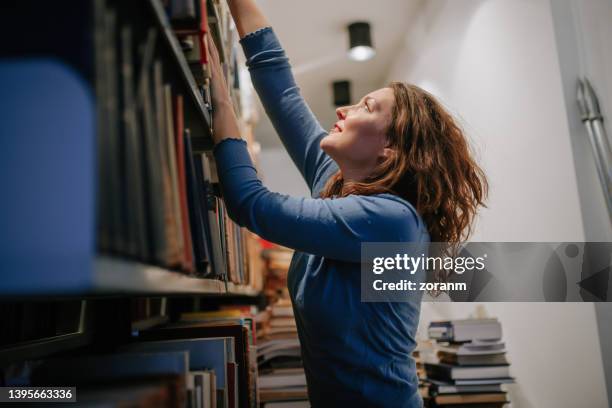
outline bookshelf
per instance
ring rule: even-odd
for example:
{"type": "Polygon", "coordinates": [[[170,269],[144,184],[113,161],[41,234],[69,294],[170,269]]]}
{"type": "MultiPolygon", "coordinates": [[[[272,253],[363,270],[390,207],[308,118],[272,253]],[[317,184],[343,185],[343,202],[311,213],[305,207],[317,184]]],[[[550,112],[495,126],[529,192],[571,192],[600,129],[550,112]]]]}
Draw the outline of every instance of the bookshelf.
{"type": "MultiPolygon", "coordinates": [[[[159,0],[143,0],[132,2],[122,2],[111,0],[90,0],[86,2],[71,1],[77,13],[87,17],[77,21],[71,21],[75,16],[66,16],[54,7],[26,1],[14,10],[15,16],[5,15],[6,28],[34,14],[49,16],[45,21],[55,19],[64,27],[61,33],[52,25],[41,23],[40,30],[22,38],[0,56],[27,60],[33,56],[50,55],[66,63],[58,68],[70,75],[73,69],[84,79],[61,97],[73,99],[75,104],[83,106],[83,115],[88,119],[68,125],[80,141],[64,140],[64,144],[72,144],[70,150],[61,145],[42,148],[35,155],[52,157],[41,163],[39,170],[22,163],[8,169],[16,174],[31,173],[34,181],[32,186],[15,185],[15,194],[33,202],[1,204],[7,219],[18,220],[11,227],[23,229],[20,237],[6,258],[5,285],[0,286],[0,295],[13,300],[23,296],[55,296],[182,295],[228,295],[257,296],[259,290],[227,279],[228,264],[214,266],[215,279],[201,278],[202,273],[185,273],[178,268],[165,266],[158,261],[153,264],[132,254],[125,255],[115,249],[98,251],[100,237],[95,230],[99,221],[100,191],[94,187],[101,183],[96,161],[101,161],[99,151],[92,155],[90,149],[99,146],[94,121],[104,122],[107,117],[100,117],[100,108],[85,99],[88,94],[101,98],[98,76],[108,68],[94,31],[98,29],[100,9],[112,9],[114,14],[115,64],[126,63],[121,58],[121,29],[130,26],[135,49],[142,48],[153,28],[156,36],[153,61],[161,62],[163,69],[163,81],[170,85],[173,93],[182,95],[184,106],[184,127],[189,129],[193,153],[209,152],[212,148],[210,102],[197,82],[168,15],[168,7],[159,0]],[[26,189],[39,190],[54,195],[51,206],[59,208],[53,216],[45,217],[40,209],[29,213],[23,208],[35,207],[35,199],[26,189]],[[47,187],[56,179],[62,180],[77,172],[84,175],[75,182],[70,180],[54,189],[47,187]],[[81,161],[58,167],[70,156],[81,156],[81,161]],[[70,38],[65,27],[72,22],[78,39],[70,38]],[[75,213],[83,215],[76,225],[73,218],[75,213]],[[70,256],[54,257],[53,250],[70,256]],[[46,38],[40,45],[35,42],[40,37],[46,38]],[[66,225],[71,225],[72,231],[66,234],[66,225]]],[[[36,143],[46,137],[44,123],[38,127],[27,129],[8,146],[5,159],[11,156],[24,156],[28,150],[27,143],[36,143]]],[[[229,40],[221,25],[221,18],[213,1],[204,2],[211,13],[210,34],[218,41],[229,40]]],[[[55,115],[55,120],[69,124],[71,112],[65,111],[55,115]]],[[[133,76],[144,69],[136,64],[139,56],[133,55],[133,76]]],[[[227,46],[219,44],[224,63],[228,64],[227,46]]],[[[58,82],[56,87],[44,91],[53,93],[70,86],[58,82]]],[[[117,72],[115,80],[123,86],[122,72],[117,72]]],[[[24,121],[35,119],[35,113],[24,114],[24,121]]],[[[42,110],[49,101],[43,101],[38,109],[42,110]]],[[[218,191],[214,184],[217,180],[211,180],[213,191],[218,191]]],[[[125,115],[124,111],[116,111],[115,116],[125,115]]],[[[113,98],[124,98],[120,93],[113,98]]],[[[25,79],[15,76],[14,81],[25,79]]]]}
{"type": "MultiPolygon", "coordinates": [[[[239,311],[261,303],[261,272],[256,260],[258,239],[229,220],[218,188],[212,155],[210,90],[204,62],[195,60],[186,37],[199,31],[184,26],[177,32],[176,20],[170,17],[172,1],[69,0],[62,5],[25,0],[0,17],[2,39],[15,38],[0,50],[0,83],[7,92],[0,96],[0,103],[8,108],[1,114],[0,133],[10,135],[0,152],[1,179],[7,193],[0,202],[0,279],[0,370],[38,360],[116,352],[140,334],[181,322],[181,315],[234,307],[239,311]],[[134,196],[145,203],[140,247],[134,245],[134,196]],[[162,257],[157,250],[161,224],[166,245],[162,257]],[[167,255],[173,239],[177,240],[174,259],[167,255]],[[33,28],[19,37],[25,20],[33,28]],[[159,196],[151,196],[155,186],[162,185],[159,196]],[[113,219],[109,207],[121,216],[113,219]],[[132,178],[136,168],[142,178],[132,178]],[[133,193],[135,184],[141,192],[133,193]]],[[[226,74],[236,73],[239,68],[235,54],[237,35],[230,35],[227,12],[217,0],[181,0],[184,4],[204,5],[212,15],[205,33],[218,42],[226,74]]],[[[227,80],[238,114],[242,110],[238,74],[227,80]]],[[[242,382],[238,407],[255,401],[253,386],[246,391],[242,382]]],[[[240,326],[232,339],[246,345],[247,330],[240,326]]],[[[254,124],[245,119],[240,123],[249,139],[254,124]]],[[[246,379],[244,360],[239,372],[246,379]]]]}

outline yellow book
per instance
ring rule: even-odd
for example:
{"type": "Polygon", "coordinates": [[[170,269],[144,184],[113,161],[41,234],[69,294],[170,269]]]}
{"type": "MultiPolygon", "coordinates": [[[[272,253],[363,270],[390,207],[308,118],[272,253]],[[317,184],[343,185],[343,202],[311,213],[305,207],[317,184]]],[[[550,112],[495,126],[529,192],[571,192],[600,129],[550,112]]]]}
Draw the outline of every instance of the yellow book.
{"type": "Polygon", "coordinates": [[[188,321],[193,321],[209,319],[226,318],[238,318],[243,317],[243,311],[231,309],[229,310],[208,311],[202,312],[193,312],[185,313],[181,314],[181,320],[188,321]]]}

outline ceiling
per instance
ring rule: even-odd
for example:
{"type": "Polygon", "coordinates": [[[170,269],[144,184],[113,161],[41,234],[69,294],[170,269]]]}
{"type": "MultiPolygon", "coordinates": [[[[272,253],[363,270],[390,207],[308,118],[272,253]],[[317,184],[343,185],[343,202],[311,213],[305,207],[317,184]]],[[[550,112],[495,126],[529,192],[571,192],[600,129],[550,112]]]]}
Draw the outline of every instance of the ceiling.
{"type": "MultiPolygon", "coordinates": [[[[370,91],[383,86],[397,50],[402,46],[406,30],[424,0],[337,0],[333,1],[315,0],[259,0],[258,4],[263,10],[278,36],[290,59],[297,82],[301,89],[302,94],[325,129],[329,129],[336,120],[332,98],[331,83],[336,80],[349,79],[352,84],[351,90],[353,101],[357,100],[370,91]],[[369,21],[372,31],[372,40],[377,53],[372,60],[364,62],[354,62],[347,57],[348,43],[347,25],[355,21],[369,21]]],[[[281,143],[265,114],[259,105],[260,119],[255,131],[257,139],[264,148],[280,147],[281,143]]]]}

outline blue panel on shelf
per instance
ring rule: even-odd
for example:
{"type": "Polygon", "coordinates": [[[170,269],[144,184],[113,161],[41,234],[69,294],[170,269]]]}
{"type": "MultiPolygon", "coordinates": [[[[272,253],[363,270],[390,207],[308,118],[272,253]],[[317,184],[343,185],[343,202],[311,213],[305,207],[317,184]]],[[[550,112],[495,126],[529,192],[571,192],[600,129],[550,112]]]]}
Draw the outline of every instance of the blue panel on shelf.
{"type": "Polygon", "coordinates": [[[0,291],[0,295],[39,294],[68,294],[86,291],[91,284],[92,267],[95,249],[95,140],[95,106],[91,88],[74,70],[56,60],[48,59],[0,60],[0,291]]]}

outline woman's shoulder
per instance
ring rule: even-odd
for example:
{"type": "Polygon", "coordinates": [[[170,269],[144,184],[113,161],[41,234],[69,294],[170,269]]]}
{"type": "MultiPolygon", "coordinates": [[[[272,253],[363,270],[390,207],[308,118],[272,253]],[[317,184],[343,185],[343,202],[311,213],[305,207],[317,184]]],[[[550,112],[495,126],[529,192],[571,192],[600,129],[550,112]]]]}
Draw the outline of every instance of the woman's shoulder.
{"type": "Polygon", "coordinates": [[[401,230],[406,231],[409,236],[414,240],[415,235],[421,235],[421,240],[429,240],[426,226],[422,218],[413,205],[408,201],[396,195],[388,193],[382,193],[373,195],[350,195],[346,198],[352,200],[358,205],[364,208],[371,218],[372,224],[384,229],[390,229],[397,232],[401,230]]]}

